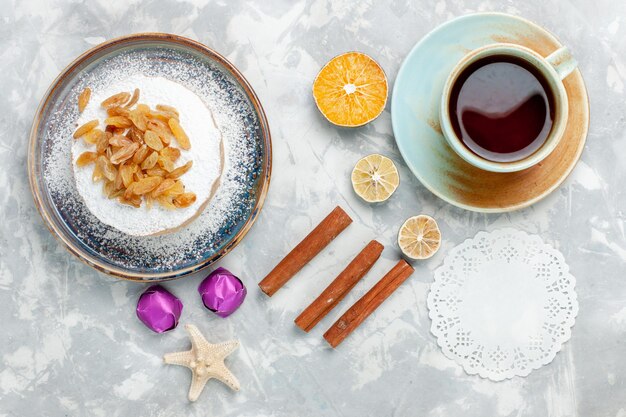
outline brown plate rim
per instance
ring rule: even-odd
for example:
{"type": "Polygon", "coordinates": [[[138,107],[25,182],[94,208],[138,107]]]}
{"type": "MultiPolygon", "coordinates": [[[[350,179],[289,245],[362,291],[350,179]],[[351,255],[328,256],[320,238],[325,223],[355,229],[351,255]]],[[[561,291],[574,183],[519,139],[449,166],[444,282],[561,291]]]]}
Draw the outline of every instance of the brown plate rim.
{"type": "Polygon", "coordinates": [[[84,52],[63,69],[59,75],[55,78],[41,100],[35,114],[29,137],[28,166],[29,185],[38,211],[50,232],[71,253],[84,263],[106,274],[127,280],[141,282],[156,282],[181,278],[189,275],[207,267],[228,253],[240,243],[255,222],[264,204],[270,184],[272,167],[272,146],[271,135],[267,118],[259,99],[252,87],[240,71],[229,61],[223,56],[214,50],[199,42],[179,35],[156,32],[146,32],[121,36],[106,41],[84,52]],[[203,54],[220,64],[230,72],[241,86],[250,100],[259,118],[259,123],[264,143],[265,151],[262,166],[262,181],[255,206],[252,208],[250,217],[228,244],[221,250],[210,257],[190,266],[178,270],[152,273],[139,273],[107,265],[80,250],[70,241],[66,239],[51,219],[51,215],[45,210],[37,183],[41,180],[35,176],[35,151],[37,140],[39,123],[43,111],[55,91],[75,68],[94,55],[104,50],[128,43],[128,42],[155,41],[179,45],[190,48],[203,54]]]}

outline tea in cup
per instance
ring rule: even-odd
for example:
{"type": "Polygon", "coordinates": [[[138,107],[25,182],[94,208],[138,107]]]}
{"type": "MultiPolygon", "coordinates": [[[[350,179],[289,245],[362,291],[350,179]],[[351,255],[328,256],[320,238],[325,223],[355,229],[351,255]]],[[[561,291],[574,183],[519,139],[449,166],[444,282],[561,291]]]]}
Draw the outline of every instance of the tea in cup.
{"type": "Polygon", "coordinates": [[[576,68],[577,64],[565,46],[544,58],[533,50],[519,45],[498,43],[486,46],[472,51],[457,64],[445,82],[440,111],[440,122],[444,136],[451,147],[465,160],[476,167],[492,172],[512,172],[526,169],[540,162],[556,148],[565,131],[568,115],[568,98],[562,80],[576,68]]]}

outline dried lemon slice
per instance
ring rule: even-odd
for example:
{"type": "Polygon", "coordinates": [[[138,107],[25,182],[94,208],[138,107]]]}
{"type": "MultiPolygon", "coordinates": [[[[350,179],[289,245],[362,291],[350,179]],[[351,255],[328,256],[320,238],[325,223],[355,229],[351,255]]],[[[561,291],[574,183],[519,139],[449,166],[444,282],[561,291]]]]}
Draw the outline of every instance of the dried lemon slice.
{"type": "Polygon", "coordinates": [[[409,258],[419,260],[429,258],[435,254],[440,247],[441,239],[441,234],[436,222],[432,217],[425,215],[419,215],[407,219],[400,229],[398,236],[398,244],[403,253],[409,258]]]}
{"type": "Polygon", "coordinates": [[[388,88],[386,75],[377,62],[367,55],[359,52],[348,52],[334,58],[325,65],[318,74],[313,85],[313,95],[317,106],[321,113],[333,124],[346,127],[356,127],[361,126],[373,120],[381,114],[385,107],[387,99],[388,88]]]}
{"type": "Polygon", "coordinates": [[[351,179],[354,190],[357,194],[367,202],[381,202],[386,200],[392,195],[399,185],[399,175],[396,167],[392,160],[384,156],[377,154],[371,154],[359,160],[352,171],[351,179]]]}

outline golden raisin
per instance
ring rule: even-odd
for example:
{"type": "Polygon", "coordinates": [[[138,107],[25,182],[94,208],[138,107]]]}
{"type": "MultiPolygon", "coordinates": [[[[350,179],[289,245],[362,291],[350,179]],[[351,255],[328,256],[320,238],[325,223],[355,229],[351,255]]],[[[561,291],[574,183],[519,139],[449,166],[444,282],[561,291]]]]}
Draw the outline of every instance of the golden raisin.
{"type": "Polygon", "coordinates": [[[159,156],[158,161],[159,166],[168,172],[172,172],[174,169],[174,163],[167,157],[163,156],[159,156]]]}
{"type": "MultiPolygon", "coordinates": [[[[130,119],[123,116],[113,116],[106,119],[105,119],[104,123],[108,126],[113,126],[117,128],[126,128],[131,127],[133,123],[130,119]]],[[[123,130],[122,133],[124,132],[123,130]]]]}
{"type": "Polygon", "coordinates": [[[172,179],[178,178],[184,174],[192,167],[193,163],[193,161],[188,161],[187,163],[183,165],[178,167],[169,173],[168,178],[174,178],[172,179]]]}
{"type": "Polygon", "coordinates": [[[196,195],[193,193],[185,193],[176,197],[173,202],[176,207],[181,208],[189,207],[191,205],[196,201],[196,195]]]}
{"type": "Polygon", "coordinates": [[[159,151],[163,148],[163,144],[157,133],[154,132],[150,130],[147,130],[144,135],[144,140],[147,146],[157,151],[159,151]]]}
{"type": "Polygon", "coordinates": [[[112,137],[112,134],[109,138],[109,134],[110,133],[106,132],[103,134],[101,134],[96,143],[96,145],[97,153],[102,154],[107,150],[109,143],[110,137],[112,137]]]}
{"type": "Polygon", "coordinates": [[[91,90],[88,86],[79,94],[78,99],[78,104],[79,112],[82,113],[88,104],[91,96],[91,90]]]}
{"type": "Polygon", "coordinates": [[[141,206],[141,198],[137,196],[131,196],[131,198],[127,198],[124,196],[122,196],[117,199],[120,203],[132,206],[136,208],[140,208],[141,206]]]}
{"type": "Polygon", "coordinates": [[[76,163],[78,167],[82,167],[86,165],[90,164],[96,161],[98,154],[94,152],[84,152],[77,158],[76,163]]]}
{"type": "Polygon", "coordinates": [[[126,189],[124,193],[124,198],[126,199],[130,199],[133,197],[134,193],[135,182],[132,182],[126,189]]]}
{"type": "Polygon", "coordinates": [[[119,107],[117,106],[115,107],[111,107],[107,109],[107,115],[110,116],[121,116],[128,117],[130,112],[129,111],[129,110],[123,107],[119,107]]]}
{"type": "Polygon", "coordinates": [[[156,104],[156,109],[164,113],[167,113],[171,115],[175,118],[178,119],[179,117],[179,113],[176,108],[172,106],[160,104],[156,104]]]}
{"type": "Polygon", "coordinates": [[[92,144],[96,144],[98,141],[100,137],[104,132],[101,129],[95,128],[84,135],[83,136],[83,140],[87,143],[92,144]]]}
{"type": "Polygon", "coordinates": [[[157,152],[153,151],[141,164],[141,169],[146,170],[152,168],[155,166],[159,158],[159,154],[157,152]]]}
{"type": "Polygon", "coordinates": [[[183,149],[188,150],[191,148],[191,145],[188,137],[183,129],[179,123],[177,119],[171,118],[168,123],[169,126],[180,147],[183,149]]]}
{"type": "Polygon", "coordinates": [[[169,133],[160,133],[159,136],[164,146],[169,146],[171,142],[169,133]]]}
{"type": "Polygon", "coordinates": [[[151,194],[152,197],[155,198],[159,196],[172,187],[176,184],[176,181],[172,179],[165,179],[160,183],[158,187],[153,190],[151,194]]]}
{"type": "Polygon", "coordinates": [[[133,173],[135,172],[136,166],[131,164],[127,165],[125,164],[120,167],[119,171],[123,184],[126,188],[132,183],[133,177],[133,173]]]}
{"type": "Polygon", "coordinates": [[[121,176],[121,167],[119,167],[117,171],[117,174],[114,183],[115,187],[115,191],[121,190],[123,187],[123,180],[121,176]]]}
{"type": "Polygon", "coordinates": [[[101,107],[107,108],[117,106],[121,106],[128,101],[131,95],[127,92],[122,92],[114,95],[108,98],[101,103],[101,107]]]}
{"type": "Polygon", "coordinates": [[[173,116],[168,113],[156,111],[151,111],[149,114],[150,119],[154,121],[158,121],[162,122],[167,123],[170,118],[173,116]]]}
{"type": "Polygon", "coordinates": [[[122,167],[123,167],[127,166],[123,164],[117,167],[117,174],[115,177],[115,190],[117,191],[122,190],[126,188],[124,185],[124,178],[122,178],[122,167]]]}
{"type": "Polygon", "coordinates": [[[117,174],[117,171],[111,162],[104,156],[100,155],[97,159],[96,163],[99,167],[104,177],[110,181],[114,181],[117,174]]]}
{"type": "Polygon", "coordinates": [[[183,184],[180,180],[177,180],[175,184],[164,192],[164,195],[173,196],[181,195],[185,192],[185,188],[183,184]]]}
{"type": "Polygon", "coordinates": [[[140,94],[140,90],[137,88],[135,88],[135,89],[132,96],[130,100],[125,106],[127,108],[129,108],[133,106],[138,102],[140,94]]]}
{"type": "Polygon", "coordinates": [[[173,203],[174,197],[165,195],[162,195],[157,198],[157,200],[161,206],[167,209],[174,210],[177,208],[173,203]]]}
{"type": "Polygon", "coordinates": [[[102,171],[100,168],[100,166],[97,162],[94,169],[94,170],[92,174],[92,180],[93,182],[97,182],[104,178],[102,171]]]}
{"type": "Polygon", "coordinates": [[[109,140],[109,144],[113,146],[120,147],[124,147],[128,146],[134,142],[128,139],[127,137],[119,135],[115,135],[110,139],[109,140]]]}
{"type": "Polygon", "coordinates": [[[115,185],[113,181],[106,181],[103,186],[103,192],[107,197],[111,198],[111,195],[116,191],[115,189],[115,185]]]}
{"type": "Polygon", "coordinates": [[[168,172],[159,167],[157,167],[150,169],[146,170],[146,174],[150,176],[155,176],[166,177],[168,174],[168,172]]]}
{"type": "Polygon", "coordinates": [[[97,120],[92,120],[82,125],[74,132],[73,137],[76,139],[86,134],[99,125],[99,121],[97,120]]]}
{"type": "Polygon", "coordinates": [[[111,163],[116,164],[116,165],[126,161],[132,157],[139,148],[139,144],[132,142],[127,146],[122,148],[116,152],[111,156],[111,163]]]}
{"type": "Polygon", "coordinates": [[[137,107],[136,109],[130,111],[128,116],[129,118],[137,128],[141,131],[145,131],[147,128],[146,124],[147,120],[144,112],[140,111],[137,107]]]}
{"type": "Polygon", "coordinates": [[[181,153],[179,149],[169,146],[164,148],[160,151],[160,155],[161,155],[168,158],[173,162],[174,162],[180,157],[181,153]]]}
{"type": "Polygon", "coordinates": [[[148,193],[156,188],[163,180],[161,177],[146,177],[137,182],[133,186],[133,193],[137,195],[142,195],[148,193]]]}
{"type": "Polygon", "coordinates": [[[144,196],[146,204],[146,207],[149,209],[151,209],[153,205],[153,200],[150,196],[149,194],[145,195],[144,196]]]}
{"type": "Polygon", "coordinates": [[[148,145],[143,144],[136,152],[133,157],[133,162],[136,164],[141,164],[146,158],[147,157],[150,150],[147,146],[148,145]]]}
{"type": "Polygon", "coordinates": [[[143,134],[139,129],[134,126],[129,129],[127,136],[128,137],[133,141],[142,144],[143,142],[143,134]]]}
{"type": "Polygon", "coordinates": [[[122,188],[121,190],[117,190],[112,193],[112,194],[108,197],[112,199],[122,197],[124,193],[124,191],[122,188]]]}
{"type": "Polygon", "coordinates": [[[147,123],[147,129],[151,130],[158,134],[161,140],[165,145],[169,145],[170,141],[170,134],[171,132],[168,125],[162,121],[153,119],[149,119],[147,123]]]}

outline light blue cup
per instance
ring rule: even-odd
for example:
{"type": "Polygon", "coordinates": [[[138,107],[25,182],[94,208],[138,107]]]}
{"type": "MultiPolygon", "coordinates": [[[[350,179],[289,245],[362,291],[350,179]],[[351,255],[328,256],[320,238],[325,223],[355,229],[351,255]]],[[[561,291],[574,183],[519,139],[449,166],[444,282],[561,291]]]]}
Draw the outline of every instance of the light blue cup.
{"type": "Polygon", "coordinates": [[[494,43],[474,50],[463,57],[452,70],[444,85],[439,113],[442,132],[447,142],[458,155],[469,163],[483,170],[494,172],[512,172],[524,170],[537,164],[547,157],[556,147],[564,134],[568,119],[568,97],[562,80],[577,68],[577,63],[566,47],[562,47],[545,58],[536,52],[526,47],[520,45],[504,43],[494,43]],[[551,131],[542,146],[533,153],[525,158],[509,162],[500,162],[489,160],[479,156],[468,149],[454,131],[449,110],[449,102],[452,89],[460,74],[469,66],[475,62],[491,56],[504,56],[502,55],[523,59],[536,69],[546,80],[554,98],[554,118],[551,131]]]}

